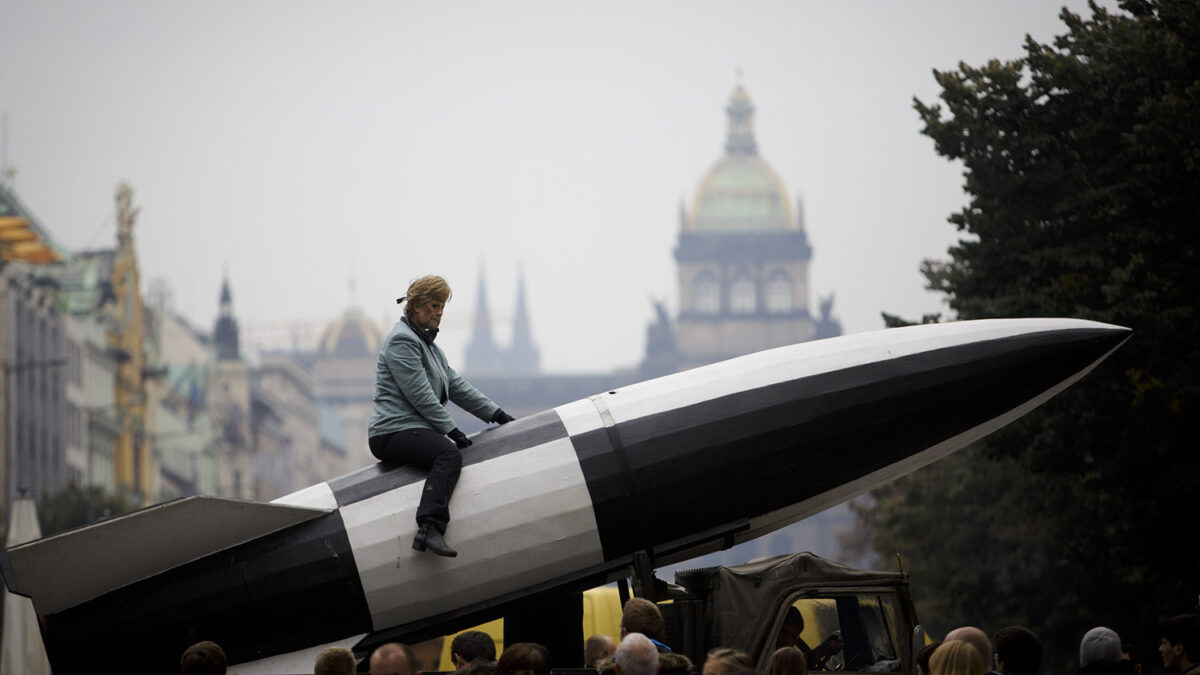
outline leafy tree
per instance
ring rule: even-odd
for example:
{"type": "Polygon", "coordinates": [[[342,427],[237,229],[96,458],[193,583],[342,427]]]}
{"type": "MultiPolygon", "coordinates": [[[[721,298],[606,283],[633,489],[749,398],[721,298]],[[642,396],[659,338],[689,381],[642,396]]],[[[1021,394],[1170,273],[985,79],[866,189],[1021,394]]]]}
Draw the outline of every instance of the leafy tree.
{"type": "Polygon", "coordinates": [[[1200,4],[1192,0],[1122,0],[1116,12],[1091,4],[1089,20],[1063,9],[1067,32],[1046,46],[1027,37],[1022,59],[933,73],[942,90],[940,104],[914,103],[939,154],[962,163],[970,203],[948,219],[963,235],[944,261],[926,261],[921,268],[930,288],[942,292],[959,319],[1030,316],[1071,316],[1130,326],[1135,336],[1096,371],[1038,410],[965,451],[877,491],[860,515],[874,531],[882,560],[902,550],[926,621],[938,631],[970,623],[992,632],[1010,623],[1028,625],[1041,635],[1049,650],[1045,673],[1073,669],[1079,636],[1093,625],[1110,625],[1126,638],[1154,641],[1156,618],[1195,607],[1200,589],[1200,550],[1194,528],[1200,512],[1200,441],[1194,423],[1200,379],[1200,259],[1200,4]]]}
{"type": "Polygon", "coordinates": [[[44,537],[111,517],[123,514],[131,510],[130,501],[123,495],[106,494],[99,486],[82,487],[74,485],[70,485],[62,490],[43,497],[38,506],[39,523],[44,537]]]}

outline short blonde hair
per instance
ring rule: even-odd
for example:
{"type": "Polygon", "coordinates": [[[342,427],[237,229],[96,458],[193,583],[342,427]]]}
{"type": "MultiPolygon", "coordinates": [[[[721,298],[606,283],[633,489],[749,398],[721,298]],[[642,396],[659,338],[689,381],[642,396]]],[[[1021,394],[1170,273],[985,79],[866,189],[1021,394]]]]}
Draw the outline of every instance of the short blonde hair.
{"type": "Polygon", "coordinates": [[[710,662],[717,665],[720,673],[732,673],[745,670],[752,670],[754,666],[748,654],[740,650],[729,648],[716,648],[706,653],[705,666],[710,662]]]}
{"type": "Polygon", "coordinates": [[[356,661],[353,653],[349,648],[338,646],[326,648],[319,653],[314,665],[314,675],[353,675],[356,667],[356,661]]]}
{"type": "Polygon", "coordinates": [[[403,300],[407,302],[404,313],[411,318],[413,310],[435,301],[445,304],[453,296],[450,287],[443,277],[435,275],[426,275],[411,281],[403,300]]]}
{"type": "Polygon", "coordinates": [[[977,649],[966,641],[958,640],[952,640],[943,643],[937,647],[930,658],[930,675],[983,675],[986,669],[977,649]]]}

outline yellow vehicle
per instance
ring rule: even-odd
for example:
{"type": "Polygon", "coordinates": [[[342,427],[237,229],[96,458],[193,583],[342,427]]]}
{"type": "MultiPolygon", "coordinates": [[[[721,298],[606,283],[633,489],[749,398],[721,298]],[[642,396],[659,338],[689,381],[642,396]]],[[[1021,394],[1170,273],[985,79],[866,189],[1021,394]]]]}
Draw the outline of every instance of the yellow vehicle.
{"type": "MultiPolygon", "coordinates": [[[[607,635],[618,641],[622,611],[622,607],[618,589],[614,584],[586,590],[583,594],[583,623],[582,628],[584,641],[596,634],[607,635]]],[[[440,654],[436,669],[442,671],[455,671],[455,666],[451,658],[450,649],[455,634],[429,641],[435,643],[440,642],[440,654]]],[[[497,656],[503,651],[503,619],[497,619],[469,629],[482,631],[490,635],[496,644],[497,656]]],[[[418,652],[418,659],[424,661],[420,656],[422,649],[417,646],[413,649],[418,652]]]]}

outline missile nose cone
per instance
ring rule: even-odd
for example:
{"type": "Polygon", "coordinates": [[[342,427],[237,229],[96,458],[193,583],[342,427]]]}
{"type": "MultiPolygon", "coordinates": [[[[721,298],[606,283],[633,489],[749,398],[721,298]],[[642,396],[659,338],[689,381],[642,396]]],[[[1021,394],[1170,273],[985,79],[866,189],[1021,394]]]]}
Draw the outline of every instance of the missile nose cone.
{"type": "Polygon", "coordinates": [[[1109,324],[1099,324],[1102,326],[1101,330],[1108,336],[1106,341],[1109,346],[1107,353],[1119,347],[1132,337],[1134,332],[1131,328],[1109,324]]]}
{"type": "Polygon", "coordinates": [[[1127,327],[1110,324],[1100,324],[1105,327],[1115,341],[1115,345],[1120,345],[1130,338],[1134,332],[1131,328],[1127,327]]]}
{"type": "Polygon", "coordinates": [[[732,535],[735,543],[763,534],[944,456],[1022,416],[1084,376],[1133,334],[1129,328],[1079,319],[1045,318],[981,320],[911,326],[800,344],[767,351],[623,389],[620,396],[592,397],[605,426],[573,437],[596,507],[600,527],[606,558],[646,548],[648,539],[670,542],[655,549],[661,559],[671,556],[673,546],[689,553],[690,536],[716,528],[743,527],[732,535]],[[656,513],[657,520],[639,527],[623,527],[645,513],[656,513]]]}
{"type": "Polygon", "coordinates": [[[1129,338],[1133,333],[1132,329],[1128,327],[1096,321],[1082,320],[1064,320],[1080,324],[1083,327],[1092,327],[1093,329],[1107,334],[1110,338],[1122,341],[1129,338]]]}
{"type": "MultiPolygon", "coordinates": [[[[1045,340],[1048,347],[1051,343],[1072,351],[1072,358],[1082,360],[1090,358],[1095,359],[1091,366],[1096,365],[1133,336],[1133,330],[1127,327],[1093,321],[1069,319],[1048,320],[1057,324],[1045,333],[1045,340]]],[[[1083,371],[1090,370],[1090,366],[1083,371]]]]}

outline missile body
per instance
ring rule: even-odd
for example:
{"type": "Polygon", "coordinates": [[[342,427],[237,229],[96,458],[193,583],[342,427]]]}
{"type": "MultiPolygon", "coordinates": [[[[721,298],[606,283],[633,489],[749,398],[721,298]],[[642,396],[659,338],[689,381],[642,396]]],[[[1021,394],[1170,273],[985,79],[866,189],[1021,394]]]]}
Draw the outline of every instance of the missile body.
{"type": "Polygon", "coordinates": [[[1129,337],[1129,329],[1074,319],[1005,319],[919,326],[871,332],[769,350],[592,396],[475,435],[451,504],[452,520],[446,535],[460,557],[442,558],[410,549],[424,472],[377,464],[263,505],[204,497],[185,499],[7,550],[0,562],[10,590],[33,597],[55,673],[168,672],[187,645],[204,638],[218,641],[241,672],[270,672],[285,654],[337,641],[365,646],[388,639],[415,640],[467,626],[470,621],[502,615],[505,604],[542,590],[600,584],[642,552],[664,565],[756,538],[936,460],[1023,415],[1087,373],[1129,337]]]}

